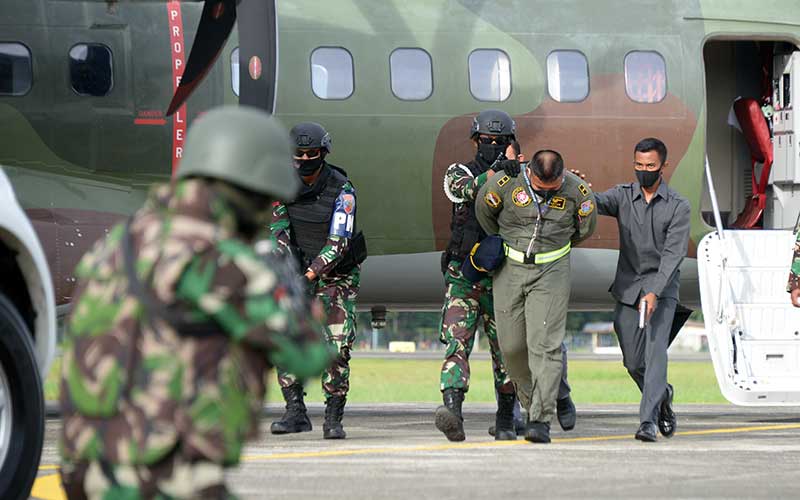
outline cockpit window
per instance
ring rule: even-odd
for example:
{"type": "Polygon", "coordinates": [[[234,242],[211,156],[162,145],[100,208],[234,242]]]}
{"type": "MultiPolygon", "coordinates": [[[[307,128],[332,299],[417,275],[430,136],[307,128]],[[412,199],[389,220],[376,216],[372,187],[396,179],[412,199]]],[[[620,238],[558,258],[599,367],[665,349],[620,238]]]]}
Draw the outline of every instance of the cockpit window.
{"type": "Polygon", "coordinates": [[[111,50],[105,45],[93,43],[87,44],[78,44],[72,47],[69,52],[69,64],[71,84],[74,91],[80,95],[98,97],[107,95],[113,87],[113,66],[111,50]]]}
{"type": "Polygon", "coordinates": [[[470,91],[475,99],[482,101],[505,101],[511,94],[511,72],[509,56],[504,52],[496,49],[478,49],[470,53],[468,61],[469,71],[469,81],[470,91]]]}
{"type": "Polygon", "coordinates": [[[626,93],[633,100],[640,103],[660,103],[666,96],[667,90],[667,77],[665,61],[659,53],[654,51],[633,51],[626,55],[624,63],[626,93]]]}
{"type": "Polygon", "coordinates": [[[240,90],[239,67],[239,56],[240,50],[238,46],[232,51],[230,60],[231,72],[231,81],[233,93],[238,97],[240,90]]]}
{"type": "Polygon", "coordinates": [[[353,94],[354,88],[353,58],[349,51],[340,47],[320,47],[311,52],[311,72],[312,90],[317,97],[328,100],[339,100],[346,99],[353,94]]]}
{"type": "Polygon", "coordinates": [[[433,88],[432,65],[431,57],[425,50],[417,48],[398,48],[391,53],[390,60],[391,89],[395,96],[403,100],[425,100],[432,94],[433,88]]]}
{"type": "Polygon", "coordinates": [[[550,53],[547,58],[547,68],[548,92],[551,98],[559,102],[581,102],[589,96],[589,75],[587,58],[581,52],[573,50],[557,50],[550,53]]]}
{"type": "Polygon", "coordinates": [[[25,95],[30,89],[32,85],[32,63],[30,50],[23,44],[11,42],[0,42],[0,95],[5,95],[18,96],[25,95]]]}

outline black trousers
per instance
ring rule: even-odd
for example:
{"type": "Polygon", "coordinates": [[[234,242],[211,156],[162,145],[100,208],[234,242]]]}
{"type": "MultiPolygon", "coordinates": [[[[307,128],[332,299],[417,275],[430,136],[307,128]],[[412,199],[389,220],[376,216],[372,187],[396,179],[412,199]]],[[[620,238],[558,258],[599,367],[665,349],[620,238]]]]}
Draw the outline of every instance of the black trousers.
{"type": "Polygon", "coordinates": [[[614,325],[623,354],[623,362],[630,375],[642,393],[639,415],[641,423],[646,422],[657,424],[660,404],[666,394],[667,380],[667,350],[669,343],[669,336],[677,304],[677,300],[670,298],[658,299],[656,309],[644,329],[639,328],[639,308],[620,303],[616,305],[614,325]]]}

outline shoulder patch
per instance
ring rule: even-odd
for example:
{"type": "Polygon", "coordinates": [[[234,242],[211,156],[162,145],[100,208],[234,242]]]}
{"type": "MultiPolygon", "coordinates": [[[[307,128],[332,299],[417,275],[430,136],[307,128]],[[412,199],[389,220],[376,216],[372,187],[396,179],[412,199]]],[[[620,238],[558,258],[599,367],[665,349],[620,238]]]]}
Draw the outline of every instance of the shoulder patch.
{"type": "Polygon", "coordinates": [[[499,187],[503,187],[504,186],[509,182],[510,178],[509,176],[505,175],[497,182],[497,184],[499,187]]]}
{"type": "Polygon", "coordinates": [[[484,197],[485,203],[492,208],[499,208],[502,203],[502,200],[498,194],[492,191],[488,191],[484,197]]]}
{"type": "Polygon", "coordinates": [[[580,185],[579,183],[578,189],[583,196],[587,196],[589,193],[588,189],[585,184],[581,183],[580,185]]]}
{"type": "Polygon", "coordinates": [[[562,197],[558,196],[554,196],[548,204],[548,207],[559,210],[564,210],[566,206],[566,199],[562,197]]]}
{"type": "Polygon", "coordinates": [[[522,207],[526,207],[530,204],[532,200],[530,196],[527,192],[523,187],[518,187],[513,190],[512,194],[512,198],[513,202],[516,206],[522,207]]]}
{"type": "Polygon", "coordinates": [[[594,204],[591,199],[586,201],[582,202],[578,211],[578,215],[582,217],[587,216],[593,212],[594,208],[594,204]]]}

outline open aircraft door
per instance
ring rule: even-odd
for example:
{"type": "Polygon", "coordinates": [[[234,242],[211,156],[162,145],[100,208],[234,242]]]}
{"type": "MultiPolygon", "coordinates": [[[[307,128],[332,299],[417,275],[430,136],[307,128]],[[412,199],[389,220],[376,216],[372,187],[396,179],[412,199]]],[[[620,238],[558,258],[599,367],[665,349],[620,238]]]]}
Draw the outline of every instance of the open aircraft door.
{"type": "Polygon", "coordinates": [[[796,234],[789,230],[723,230],[709,167],[706,159],[706,171],[717,228],[716,232],[709,234],[699,243],[697,257],[702,307],[713,365],[723,395],[732,403],[742,405],[800,405],[800,308],[792,307],[786,287],[796,234]]]}

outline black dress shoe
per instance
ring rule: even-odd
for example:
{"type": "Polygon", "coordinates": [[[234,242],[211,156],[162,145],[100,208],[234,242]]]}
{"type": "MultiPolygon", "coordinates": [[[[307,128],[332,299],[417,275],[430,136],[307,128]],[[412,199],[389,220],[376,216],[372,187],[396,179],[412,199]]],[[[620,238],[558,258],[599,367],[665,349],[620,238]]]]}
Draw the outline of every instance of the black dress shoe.
{"type": "Polygon", "coordinates": [[[642,422],[638,430],[635,435],[635,439],[645,442],[655,442],[657,439],[657,432],[656,427],[653,423],[649,422],[642,422]]]}
{"type": "Polygon", "coordinates": [[[674,435],[677,425],[676,416],[672,409],[672,404],[674,393],[673,387],[668,383],[666,393],[660,405],[660,410],[658,422],[658,427],[661,433],[664,437],[669,438],[674,435]]]}
{"type": "Polygon", "coordinates": [[[536,443],[551,443],[550,434],[550,424],[545,422],[539,422],[533,421],[528,423],[525,435],[525,440],[536,443]]]}
{"type": "Polygon", "coordinates": [[[576,421],[576,408],[570,396],[557,400],[557,418],[563,431],[570,431],[575,427],[576,421]]]}

